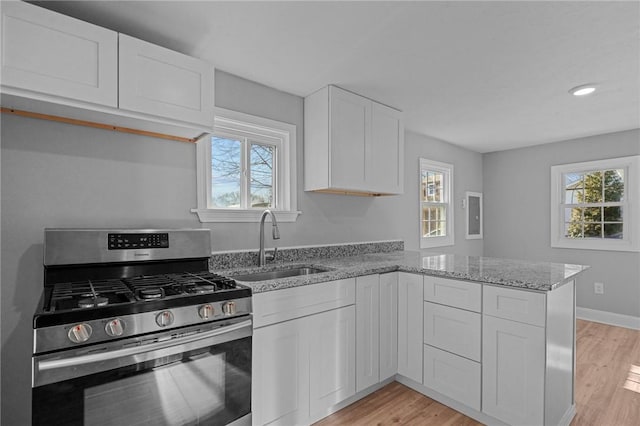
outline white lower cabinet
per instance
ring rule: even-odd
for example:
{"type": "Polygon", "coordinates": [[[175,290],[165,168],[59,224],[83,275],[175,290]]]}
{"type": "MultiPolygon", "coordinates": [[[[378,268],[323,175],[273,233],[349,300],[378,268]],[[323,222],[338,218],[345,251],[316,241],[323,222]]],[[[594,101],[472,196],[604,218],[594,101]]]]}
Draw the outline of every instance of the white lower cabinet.
{"type": "Polygon", "coordinates": [[[380,380],[380,275],[370,275],[356,278],[356,391],[359,392],[373,385],[377,384],[380,380]]]}
{"type": "Polygon", "coordinates": [[[440,393],[479,411],[481,407],[481,364],[433,347],[428,345],[424,345],[424,385],[440,393]]]}
{"type": "Polygon", "coordinates": [[[379,377],[380,381],[393,377],[398,372],[398,272],[380,274],[380,299],[379,303],[380,309],[380,330],[379,337],[380,341],[379,360],[380,370],[379,377]]]}
{"type": "Polygon", "coordinates": [[[574,393],[575,325],[574,313],[575,283],[571,282],[549,292],[528,291],[485,284],[425,277],[419,274],[393,272],[263,293],[254,295],[254,335],[252,408],[254,425],[307,425],[333,412],[339,403],[396,375],[400,381],[487,424],[530,425],[542,426],[569,425],[575,413],[574,393]]]}
{"type": "Polygon", "coordinates": [[[253,425],[277,424],[288,425],[298,424],[308,417],[309,409],[309,387],[308,326],[305,319],[297,319],[254,330],[253,338],[252,381],[252,399],[253,425]]]}
{"type": "Polygon", "coordinates": [[[254,425],[302,425],[309,424],[329,414],[333,406],[355,394],[356,319],[354,302],[355,278],[255,294],[253,298],[255,316],[254,323],[252,369],[252,421],[254,425]]]}
{"type": "Polygon", "coordinates": [[[545,372],[545,328],[523,323],[485,315],[483,319],[483,363],[482,411],[506,423],[519,426],[544,424],[545,372]]]}
{"type": "Polygon", "coordinates": [[[421,383],[423,378],[423,358],[423,279],[422,275],[399,272],[398,277],[398,373],[417,382],[421,383]]]}
{"type": "Polygon", "coordinates": [[[332,406],[355,394],[355,306],[351,306],[322,313],[305,318],[308,323],[307,332],[309,336],[309,362],[310,366],[309,379],[310,416],[312,422],[329,414],[332,406]]]}
{"type": "Polygon", "coordinates": [[[253,425],[291,425],[308,424],[329,414],[330,407],[355,394],[355,307],[351,305],[346,307],[256,329],[253,336],[254,345],[252,378],[253,382],[252,401],[253,425]]]}

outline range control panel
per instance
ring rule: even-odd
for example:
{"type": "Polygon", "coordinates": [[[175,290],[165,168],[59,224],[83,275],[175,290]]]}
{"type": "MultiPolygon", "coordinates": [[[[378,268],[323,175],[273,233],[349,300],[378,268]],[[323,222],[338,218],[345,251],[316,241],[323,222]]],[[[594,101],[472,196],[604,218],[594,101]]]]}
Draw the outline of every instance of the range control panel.
{"type": "Polygon", "coordinates": [[[159,248],[169,248],[169,237],[168,233],[108,233],[108,250],[115,250],[140,249],[159,248]]]}

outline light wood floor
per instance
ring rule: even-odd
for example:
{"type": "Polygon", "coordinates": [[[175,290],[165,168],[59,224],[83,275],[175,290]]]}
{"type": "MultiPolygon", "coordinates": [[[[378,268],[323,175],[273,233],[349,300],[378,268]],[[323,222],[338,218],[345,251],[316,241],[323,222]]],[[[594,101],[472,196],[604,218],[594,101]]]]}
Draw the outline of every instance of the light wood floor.
{"type": "MultiPolygon", "coordinates": [[[[576,397],[577,413],[570,426],[640,426],[640,331],[611,326],[593,322],[577,320],[576,397]]],[[[374,393],[315,424],[315,426],[360,425],[407,425],[434,426],[448,425],[465,426],[481,424],[397,382],[393,382],[374,393]]]]}

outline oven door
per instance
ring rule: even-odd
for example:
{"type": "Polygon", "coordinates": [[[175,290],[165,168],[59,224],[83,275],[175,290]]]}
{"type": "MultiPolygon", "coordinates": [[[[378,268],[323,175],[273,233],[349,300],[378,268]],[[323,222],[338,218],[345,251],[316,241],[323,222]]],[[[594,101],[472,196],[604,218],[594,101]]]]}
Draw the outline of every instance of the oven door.
{"type": "Polygon", "coordinates": [[[207,425],[251,424],[251,348],[252,322],[249,316],[236,319],[161,333],[156,335],[127,339],[119,342],[33,357],[33,425],[207,425]]]}

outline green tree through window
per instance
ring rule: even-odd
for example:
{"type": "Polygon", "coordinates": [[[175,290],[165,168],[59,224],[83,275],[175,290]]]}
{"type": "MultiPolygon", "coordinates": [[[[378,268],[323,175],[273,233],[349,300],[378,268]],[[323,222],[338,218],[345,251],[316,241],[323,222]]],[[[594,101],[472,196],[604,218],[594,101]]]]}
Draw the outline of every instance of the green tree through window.
{"type": "Polygon", "coordinates": [[[620,169],[614,170],[601,170],[582,173],[568,173],[564,175],[565,185],[565,216],[568,220],[565,224],[565,236],[569,238],[610,238],[619,239],[623,238],[623,212],[622,203],[624,199],[624,171],[620,169]]]}

